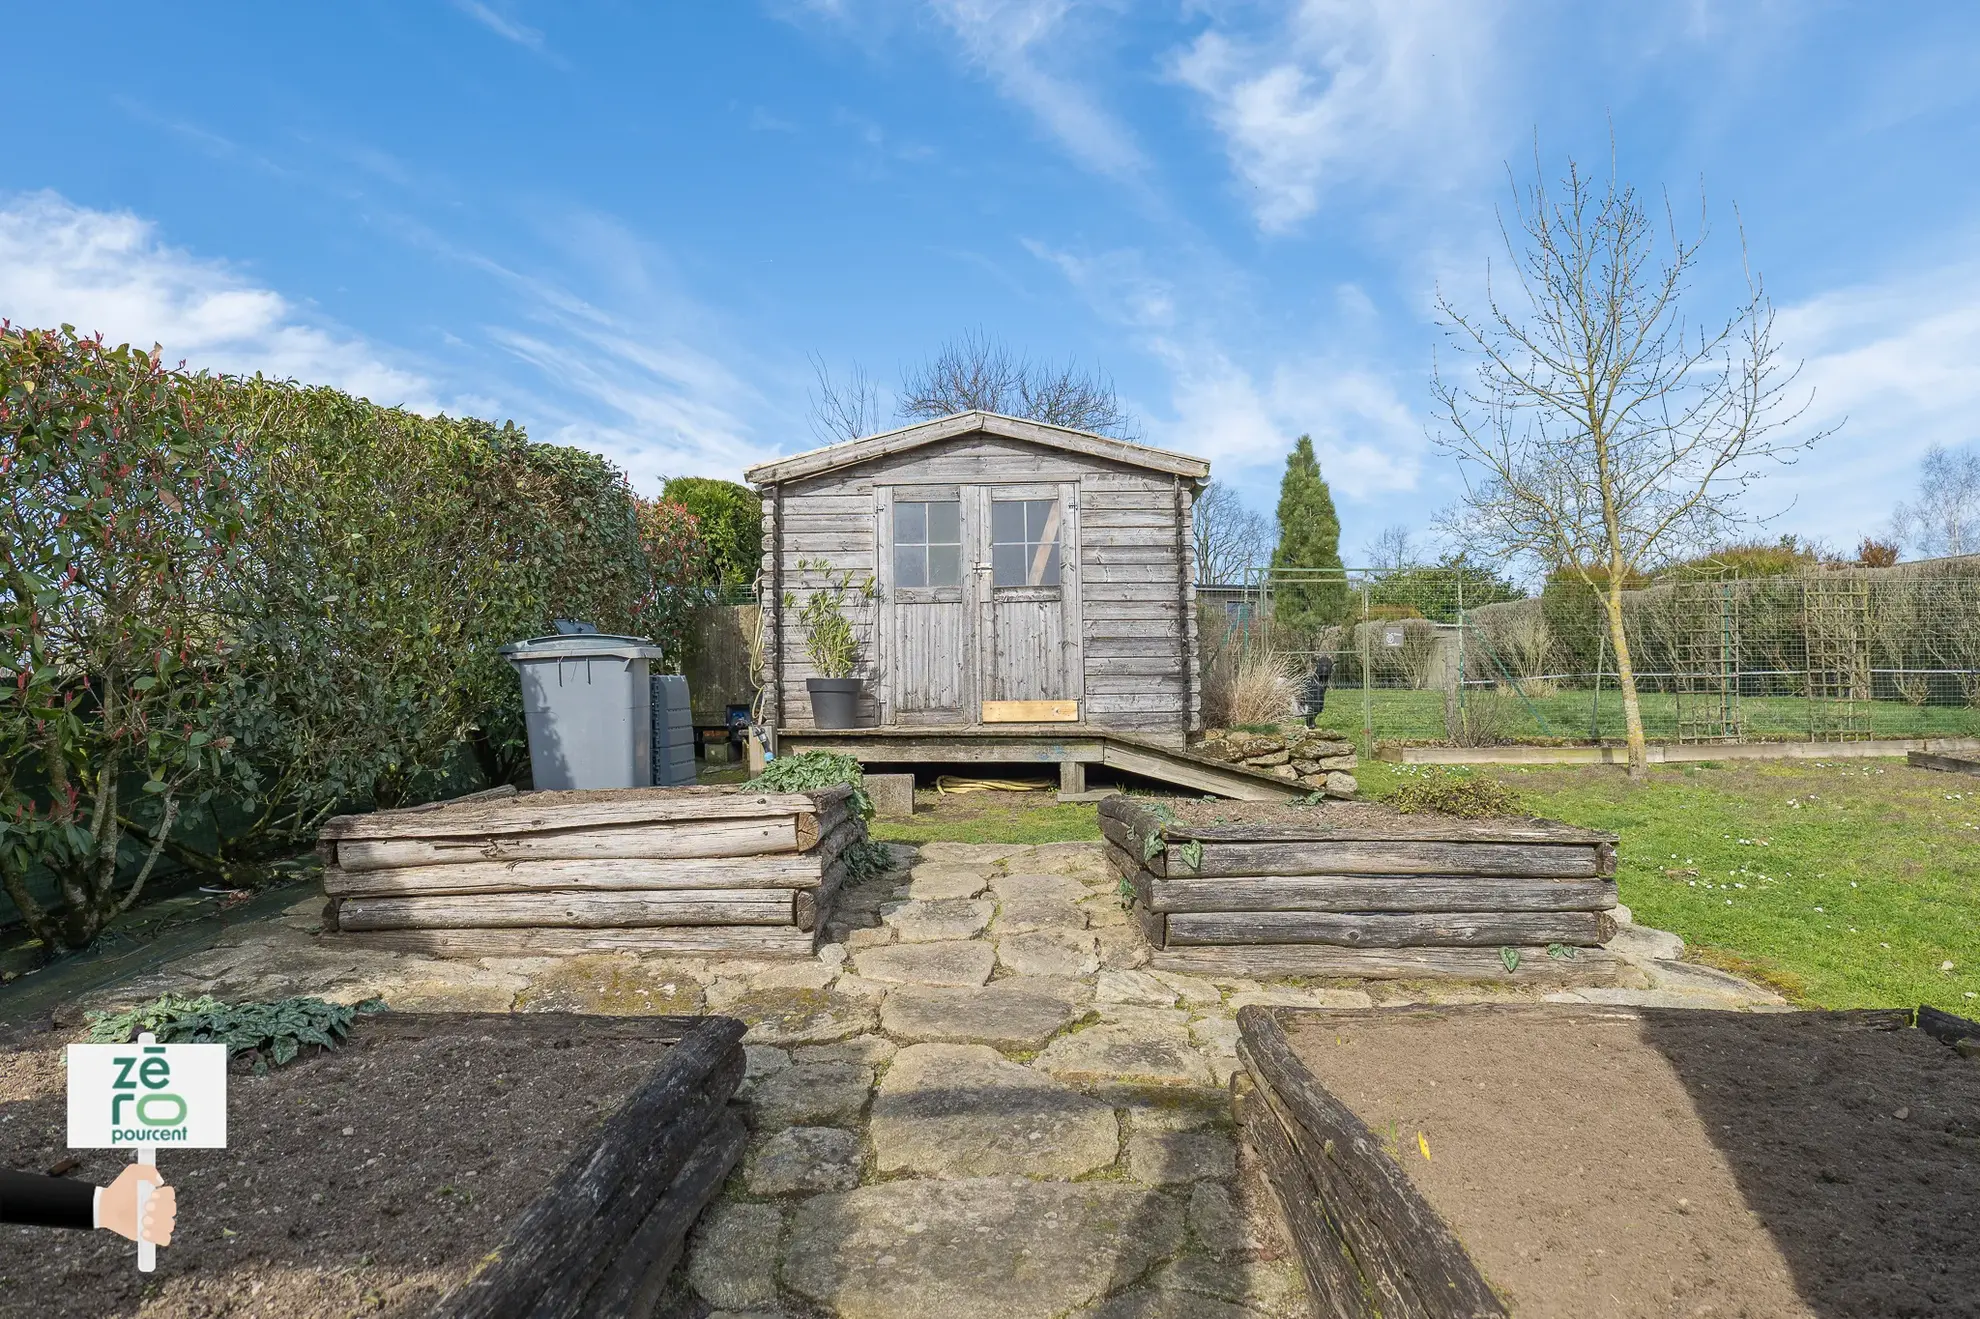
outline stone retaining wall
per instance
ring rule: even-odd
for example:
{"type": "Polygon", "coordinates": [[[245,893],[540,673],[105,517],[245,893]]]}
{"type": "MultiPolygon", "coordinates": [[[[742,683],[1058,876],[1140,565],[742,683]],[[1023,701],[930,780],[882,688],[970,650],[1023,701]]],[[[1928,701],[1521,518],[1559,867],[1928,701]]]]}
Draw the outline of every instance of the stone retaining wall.
{"type": "Polygon", "coordinates": [[[1359,789],[1353,772],[1359,763],[1355,744],[1325,730],[1304,730],[1268,735],[1248,734],[1240,731],[1208,730],[1204,741],[1191,749],[1202,755],[1265,772],[1306,785],[1331,797],[1352,798],[1359,789]]]}

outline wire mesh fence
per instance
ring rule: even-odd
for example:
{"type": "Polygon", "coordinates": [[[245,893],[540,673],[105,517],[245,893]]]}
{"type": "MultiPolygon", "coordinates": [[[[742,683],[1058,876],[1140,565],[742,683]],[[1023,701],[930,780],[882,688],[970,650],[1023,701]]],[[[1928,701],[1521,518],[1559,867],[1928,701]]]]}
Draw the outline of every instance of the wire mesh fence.
{"type": "MultiPolygon", "coordinates": [[[[1620,669],[1603,597],[1584,583],[1556,581],[1528,596],[1481,570],[1448,563],[1439,567],[1260,574],[1242,584],[1198,587],[1206,722],[1216,727],[1274,723],[1290,716],[1305,690],[1325,689],[1325,704],[1313,721],[1366,743],[1485,745],[1617,742],[1626,735],[1620,669]],[[1324,621],[1311,606],[1318,598],[1334,610],[1324,621]]],[[[1695,569],[1622,592],[1623,631],[1646,735],[1652,741],[1701,743],[1980,736],[1980,556],[1884,568],[1828,567],[1751,578],[1695,569]]]]}

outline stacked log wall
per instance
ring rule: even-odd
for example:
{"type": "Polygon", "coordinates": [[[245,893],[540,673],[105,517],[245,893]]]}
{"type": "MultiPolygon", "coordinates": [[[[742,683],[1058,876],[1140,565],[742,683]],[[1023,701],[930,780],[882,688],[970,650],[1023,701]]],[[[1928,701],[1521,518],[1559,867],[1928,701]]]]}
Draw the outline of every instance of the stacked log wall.
{"type": "Polygon", "coordinates": [[[1148,804],[1119,796],[1102,803],[1099,815],[1108,856],[1159,968],[1203,974],[1600,980],[1613,979],[1620,961],[1601,947],[1616,934],[1615,837],[1543,821],[1409,820],[1388,828],[1329,824],[1325,807],[1312,811],[1312,823],[1191,826],[1148,804]]]}
{"type": "Polygon", "coordinates": [[[755,952],[808,956],[843,875],[849,848],[867,835],[846,787],[813,793],[773,794],[698,788],[616,793],[537,793],[415,811],[340,817],[325,824],[321,842],[329,928],[353,940],[377,946],[461,956],[560,954],[590,951],[755,952]]]}

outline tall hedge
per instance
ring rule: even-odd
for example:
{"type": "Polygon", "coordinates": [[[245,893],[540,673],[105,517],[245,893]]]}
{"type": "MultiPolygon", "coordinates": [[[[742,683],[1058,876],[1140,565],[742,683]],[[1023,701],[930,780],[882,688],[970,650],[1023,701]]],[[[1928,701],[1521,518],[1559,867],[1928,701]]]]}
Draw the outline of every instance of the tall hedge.
{"type": "Polygon", "coordinates": [[[678,477],[667,480],[661,497],[696,516],[707,551],[703,564],[703,584],[708,587],[732,589],[748,587],[758,574],[763,552],[762,506],[760,498],[747,487],[734,482],[702,477],[678,477]]]}
{"type": "Polygon", "coordinates": [[[250,510],[241,485],[245,455],[232,436],[202,420],[173,375],[153,355],[57,333],[21,332],[0,321],[0,884],[49,949],[86,947],[106,920],[134,904],[183,818],[225,789],[241,790],[252,779],[234,752],[245,681],[235,631],[227,621],[250,510]],[[28,874],[38,866],[53,876],[56,901],[43,906],[28,891],[28,874]]]}
{"type": "Polygon", "coordinates": [[[324,387],[169,372],[152,356],[62,332],[0,330],[0,500],[10,511],[0,542],[7,564],[28,566],[0,577],[0,755],[0,881],[50,946],[81,947],[116,904],[136,899],[130,881],[157,852],[239,881],[308,838],[325,815],[345,807],[415,801],[460,778],[505,781],[520,774],[525,748],[517,681],[497,648],[570,616],[679,648],[689,585],[703,573],[696,519],[676,506],[638,498],[615,466],[588,452],[533,443],[515,427],[387,409],[324,387]],[[55,907],[30,901],[24,875],[43,866],[58,879],[55,907]]]}

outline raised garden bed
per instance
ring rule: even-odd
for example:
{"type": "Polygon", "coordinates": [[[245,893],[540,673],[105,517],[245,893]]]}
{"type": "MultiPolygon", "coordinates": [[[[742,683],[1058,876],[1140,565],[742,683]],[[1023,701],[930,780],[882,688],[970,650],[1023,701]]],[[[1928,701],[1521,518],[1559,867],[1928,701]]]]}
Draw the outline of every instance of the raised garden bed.
{"type": "Polygon", "coordinates": [[[865,824],[844,786],[806,793],[761,793],[723,787],[539,793],[333,818],[321,832],[328,928],[359,943],[454,956],[511,956],[613,951],[809,955],[845,872],[848,848],[866,840],[865,824]]]}
{"type": "Polygon", "coordinates": [[[1468,820],[1405,814],[1374,804],[1329,804],[1324,807],[1113,797],[1100,805],[1101,830],[1159,969],[1210,974],[1460,978],[1598,982],[1613,980],[1621,961],[1599,947],[1614,935],[1616,835],[1539,820],[1468,820]]]}
{"type": "Polygon", "coordinates": [[[1980,775],[1980,762],[1971,755],[1958,756],[1914,749],[1906,751],[1907,763],[1910,767],[1971,775],[1980,775]]]}
{"type": "MultiPolygon", "coordinates": [[[[0,1314],[46,1318],[143,1314],[148,1319],[257,1314],[329,1319],[358,1314],[461,1319],[532,1315],[653,1315],[691,1225],[739,1158],[746,1134],[729,1102],[742,1075],[741,1023],[729,1018],[387,1013],[361,1017],[346,1044],[262,1076],[230,1076],[229,1149],[164,1152],[161,1171],[179,1188],[179,1228],[151,1276],[137,1274],[130,1244],[108,1234],[0,1227],[0,1314]]],[[[0,1167],[48,1168],[66,1156],[61,1044],[18,1044],[0,1074],[0,1167]]],[[[74,1175],[105,1185],[129,1157],[119,1151],[83,1151],[74,1175]]]]}
{"type": "Polygon", "coordinates": [[[1483,1006],[1346,1011],[1240,1010],[1240,1051],[1252,1089],[1239,1102],[1247,1138],[1260,1153],[1302,1258],[1317,1316],[1655,1317],[1698,1314],[1865,1319],[1973,1315],[1980,1280],[1980,1065],[1945,1042],[1980,1029],[1939,1014],[1931,1031],[1912,1028],[1909,1011],[1756,1014],[1565,1005],[1483,1006]]]}

